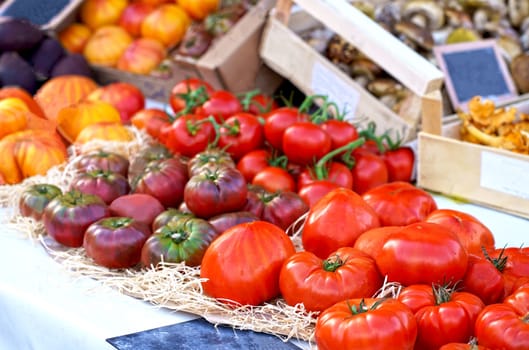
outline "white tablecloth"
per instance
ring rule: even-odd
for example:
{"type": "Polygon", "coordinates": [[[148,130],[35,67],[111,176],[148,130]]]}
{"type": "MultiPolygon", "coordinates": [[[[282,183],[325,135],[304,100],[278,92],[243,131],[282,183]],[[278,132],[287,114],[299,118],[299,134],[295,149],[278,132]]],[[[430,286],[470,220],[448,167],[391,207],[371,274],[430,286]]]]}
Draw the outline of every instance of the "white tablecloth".
{"type": "MultiPolygon", "coordinates": [[[[4,227],[0,228],[0,328],[0,350],[21,350],[60,349],[97,350],[114,349],[104,339],[182,322],[196,317],[192,315],[161,309],[142,301],[120,294],[114,290],[104,289],[93,280],[89,278],[74,279],[61,268],[59,264],[51,259],[37,241],[33,242],[4,227]]],[[[527,244],[529,240],[529,220],[520,218],[482,207],[453,201],[447,198],[436,196],[439,208],[452,208],[474,215],[490,228],[495,235],[497,247],[527,244]]],[[[6,215],[6,209],[0,209],[0,215],[6,215]]]]}

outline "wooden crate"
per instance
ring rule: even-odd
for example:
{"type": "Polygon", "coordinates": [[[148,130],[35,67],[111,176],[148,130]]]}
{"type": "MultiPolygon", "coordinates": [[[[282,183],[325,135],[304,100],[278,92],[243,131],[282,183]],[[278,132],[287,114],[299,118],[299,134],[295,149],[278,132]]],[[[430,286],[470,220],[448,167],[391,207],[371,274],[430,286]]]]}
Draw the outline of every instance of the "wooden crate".
{"type": "Polygon", "coordinates": [[[376,122],[379,132],[390,131],[407,140],[414,139],[424,108],[424,98],[431,94],[437,94],[443,85],[443,74],[440,70],[354,7],[344,0],[325,1],[319,0],[279,0],[267,21],[261,43],[260,54],[265,63],[275,71],[288,79],[307,95],[318,94],[326,95],[343,109],[345,107],[349,112],[347,118],[357,124],[362,125],[370,121],[376,122]],[[316,23],[322,24],[345,39],[380,66],[402,84],[411,90],[415,96],[401,113],[397,114],[314,49],[300,37],[298,29],[310,27],[310,17],[316,23]],[[302,11],[291,12],[294,1],[302,11]]]}
{"type": "Polygon", "coordinates": [[[165,72],[161,75],[157,74],[143,75],[126,72],[114,68],[94,65],[92,66],[98,82],[105,84],[117,81],[122,81],[132,83],[139,87],[148,98],[162,102],[167,102],[172,88],[177,82],[190,77],[197,77],[209,82],[215,89],[225,89],[236,93],[249,91],[257,88],[266,93],[273,93],[282,81],[282,77],[264,65],[259,56],[258,48],[263,28],[269,11],[275,5],[275,0],[261,0],[248,11],[234,26],[230,31],[216,41],[203,56],[197,59],[179,56],[173,52],[169,53],[165,72]]]}
{"type": "MultiPolygon", "coordinates": [[[[529,219],[529,184],[526,179],[529,172],[529,156],[504,150],[466,142],[460,139],[460,122],[456,116],[451,116],[454,121],[441,127],[440,116],[435,115],[437,121],[425,124],[418,136],[417,183],[419,187],[479,204],[529,219]]],[[[514,102],[505,105],[515,107],[520,111],[529,113],[529,95],[524,95],[514,102]]]]}

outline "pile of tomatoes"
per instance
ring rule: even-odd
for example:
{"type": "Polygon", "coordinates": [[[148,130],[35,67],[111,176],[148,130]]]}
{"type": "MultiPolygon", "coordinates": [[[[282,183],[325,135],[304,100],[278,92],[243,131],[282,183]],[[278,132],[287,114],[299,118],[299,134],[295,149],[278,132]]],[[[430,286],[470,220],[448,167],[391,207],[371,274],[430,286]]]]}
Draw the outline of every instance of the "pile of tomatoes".
{"type": "Polygon", "coordinates": [[[199,266],[204,294],[230,305],[260,305],[281,297],[290,306],[301,304],[315,316],[315,339],[319,349],[529,349],[529,249],[516,247],[496,247],[492,232],[478,219],[460,211],[438,208],[432,195],[410,183],[413,166],[413,152],[384,136],[377,136],[373,125],[365,130],[318,110],[309,114],[310,99],[298,107],[277,105],[272,98],[257,93],[239,97],[227,91],[215,91],[202,81],[190,80],[176,85],[171,105],[173,113],[151,109],[141,110],[131,121],[158,140],[129,159],[109,152],[97,151],[81,155],[74,163],[78,172],[65,192],[51,184],[40,184],[29,187],[20,197],[20,214],[42,221],[48,234],[64,246],[82,248],[96,264],[112,268],[137,268],[154,266],[163,261],[199,266]],[[385,281],[400,288],[394,295],[379,295],[385,281]],[[290,229],[302,220],[294,240],[290,229]],[[293,244],[299,236],[301,248],[293,244]]]}

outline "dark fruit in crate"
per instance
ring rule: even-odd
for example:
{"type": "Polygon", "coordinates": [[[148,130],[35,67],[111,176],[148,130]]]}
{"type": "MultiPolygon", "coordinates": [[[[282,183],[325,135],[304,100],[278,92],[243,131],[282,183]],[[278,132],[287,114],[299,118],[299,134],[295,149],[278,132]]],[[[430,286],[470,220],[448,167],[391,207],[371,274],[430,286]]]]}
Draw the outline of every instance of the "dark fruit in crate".
{"type": "Polygon", "coordinates": [[[23,88],[33,95],[36,91],[38,86],[37,79],[32,67],[16,52],[4,52],[0,57],[0,81],[3,86],[18,86],[23,88]]]}
{"type": "Polygon", "coordinates": [[[198,22],[192,24],[187,30],[178,48],[177,53],[183,56],[198,58],[206,52],[210,46],[213,38],[211,34],[206,30],[202,22],[198,22]]]}
{"type": "Polygon", "coordinates": [[[32,52],[29,58],[29,62],[31,63],[33,67],[35,72],[40,79],[44,80],[50,77],[52,69],[57,62],[65,55],[65,51],[63,47],[60,42],[56,38],[48,37],[41,41],[39,45],[32,52]]]}
{"type": "Polygon", "coordinates": [[[24,19],[8,17],[0,17],[0,51],[6,52],[7,51],[20,51],[32,49],[34,47],[43,39],[44,33],[41,29],[29,21],[24,19]]]}
{"type": "Polygon", "coordinates": [[[85,57],[81,54],[76,53],[72,53],[64,56],[56,63],[51,71],[51,77],[54,77],[66,75],[79,75],[94,79],[94,74],[87,61],[85,57]]]}

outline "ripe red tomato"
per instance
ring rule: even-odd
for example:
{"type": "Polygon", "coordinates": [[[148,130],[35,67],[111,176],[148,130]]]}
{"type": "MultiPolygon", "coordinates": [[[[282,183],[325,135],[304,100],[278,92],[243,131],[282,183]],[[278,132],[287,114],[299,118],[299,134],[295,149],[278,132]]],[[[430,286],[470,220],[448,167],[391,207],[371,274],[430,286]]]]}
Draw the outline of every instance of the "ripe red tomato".
{"type": "Polygon", "coordinates": [[[423,222],[418,222],[403,227],[399,230],[388,235],[379,253],[375,258],[381,274],[388,276],[388,280],[398,282],[406,286],[414,284],[453,283],[462,279],[466,271],[468,262],[468,255],[456,235],[446,228],[438,224],[423,222]]]}
{"type": "Polygon", "coordinates": [[[262,93],[257,93],[255,94],[249,94],[243,97],[242,101],[241,101],[244,111],[252,113],[256,115],[263,115],[268,113],[280,107],[275,100],[270,96],[266,94],[262,93]]]}
{"type": "Polygon", "coordinates": [[[320,199],[333,190],[342,187],[335,183],[328,180],[315,180],[305,185],[298,190],[298,195],[307,203],[309,207],[313,207],[320,199]]]}
{"type": "Polygon", "coordinates": [[[209,245],[205,253],[202,262],[200,276],[203,280],[202,284],[204,293],[223,302],[231,304],[258,305],[279,295],[279,275],[283,264],[286,259],[296,252],[292,242],[285,232],[276,225],[263,221],[254,221],[254,222],[239,224],[227,230],[209,245]]]}
{"type": "Polygon", "coordinates": [[[208,96],[214,92],[214,88],[207,82],[198,78],[187,78],[176,83],[172,89],[169,99],[169,103],[174,113],[179,113],[191,104],[200,105],[208,96]],[[201,90],[197,92],[201,87],[201,90]]]}
{"type": "Polygon", "coordinates": [[[264,188],[269,192],[282,191],[286,191],[295,192],[296,188],[296,183],[292,175],[285,169],[281,167],[275,166],[268,166],[255,174],[251,183],[254,185],[258,185],[264,188]]]}
{"type": "Polygon", "coordinates": [[[109,207],[112,216],[130,217],[136,220],[151,226],[156,217],[165,210],[165,209],[158,199],[148,194],[135,193],[122,196],[119,197],[112,202],[109,207]]]}
{"type": "Polygon", "coordinates": [[[306,185],[317,180],[322,180],[324,179],[336,184],[341,187],[352,189],[353,187],[353,176],[350,169],[343,163],[336,161],[332,161],[324,164],[322,167],[318,169],[318,164],[314,167],[306,167],[298,174],[297,180],[298,190],[299,190],[306,185]]]}
{"type": "Polygon", "coordinates": [[[166,208],[170,207],[175,208],[179,206],[183,200],[184,194],[184,188],[188,180],[188,170],[186,162],[180,156],[153,161],[147,165],[146,169],[135,178],[132,185],[132,193],[139,193],[148,194],[159,200],[162,205],[166,208]]]}
{"type": "Polygon", "coordinates": [[[145,130],[147,134],[148,134],[154,138],[160,140],[161,131],[165,126],[169,126],[172,122],[170,117],[167,112],[161,109],[157,108],[147,108],[139,111],[134,114],[131,119],[131,123],[137,128],[141,130],[145,130]]]}
{"type": "Polygon", "coordinates": [[[382,153],[382,157],[385,163],[388,170],[388,182],[398,181],[402,181],[409,182],[412,180],[415,163],[415,154],[412,148],[407,146],[400,146],[393,149],[389,149],[382,153]]]}
{"type": "Polygon", "coordinates": [[[486,347],[479,345],[476,344],[471,342],[467,343],[451,343],[445,344],[438,349],[440,350],[493,350],[486,347]]]}
{"type": "Polygon", "coordinates": [[[93,223],[88,227],[84,236],[83,247],[85,248],[87,256],[93,259],[96,264],[109,268],[127,268],[132,267],[140,262],[141,251],[144,244],[147,239],[151,234],[149,226],[141,222],[128,217],[111,217],[101,219],[93,223]]]}
{"type": "Polygon", "coordinates": [[[184,201],[188,209],[198,217],[205,218],[209,218],[219,214],[241,210],[245,204],[247,199],[247,184],[242,174],[236,168],[228,167],[219,167],[219,168],[208,171],[192,176],[185,185],[184,192],[184,201]]]}
{"type": "Polygon", "coordinates": [[[250,151],[258,149],[264,145],[264,134],[263,127],[255,115],[248,113],[237,113],[227,118],[222,124],[220,128],[220,134],[218,142],[218,147],[228,152],[236,162],[238,160],[250,151]]]}
{"type": "Polygon", "coordinates": [[[283,265],[280,275],[280,287],[281,293],[287,304],[294,306],[299,303],[303,303],[307,311],[323,311],[337,302],[352,298],[370,298],[382,285],[382,278],[373,259],[366,254],[356,249],[349,247],[343,247],[332,253],[324,260],[309,252],[305,251],[298,252],[288,258],[283,265]]]}
{"type": "Polygon", "coordinates": [[[257,173],[270,165],[269,162],[271,155],[270,151],[266,149],[255,149],[247,153],[240,158],[236,165],[237,169],[242,173],[248,183],[252,182],[254,177],[257,173]]]}
{"type": "Polygon", "coordinates": [[[163,127],[161,137],[165,146],[174,154],[180,154],[188,157],[192,157],[199,152],[204,151],[215,138],[215,129],[211,122],[205,116],[192,114],[189,114],[181,116],[174,121],[170,127],[163,127]]]}
{"type": "Polygon", "coordinates": [[[521,287],[505,299],[503,303],[499,303],[487,305],[478,316],[475,325],[475,332],[480,344],[491,349],[498,349],[521,350],[529,349],[529,324],[528,320],[529,310],[529,287],[521,287]]]}
{"type": "Polygon", "coordinates": [[[448,228],[458,236],[461,242],[469,254],[482,255],[482,249],[484,248],[488,251],[494,249],[495,245],[495,241],[493,233],[477,218],[467,213],[452,209],[438,209],[431,212],[425,219],[425,221],[439,224],[448,228]]]}
{"type": "Polygon", "coordinates": [[[309,121],[311,117],[307,114],[302,112],[297,108],[293,107],[281,107],[272,111],[265,116],[264,133],[266,141],[275,149],[282,150],[283,136],[285,129],[294,123],[300,121],[309,121]]]}
{"type": "Polygon", "coordinates": [[[352,169],[353,179],[353,190],[359,194],[362,194],[373,188],[386,183],[389,181],[388,169],[383,159],[379,156],[372,153],[364,152],[358,152],[354,157],[355,163],[352,169]]]}
{"type": "Polygon", "coordinates": [[[221,123],[233,115],[238,113],[243,112],[241,103],[235,94],[225,90],[216,90],[210,94],[208,99],[199,107],[196,108],[195,113],[201,115],[206,116],[213,116],[217,122],[221,123]]]}
{"type": "Polygon", "coordinates": [[[346,145],[347,144],[358,139],[359,136],[357,128],[352,124],[344,120],[333,119],[329,119],[321,123],[320,126],[323,130],[327,132],[331,139],[331,149],[333,150],[346,145]]]}
{"type": "Polygon", "coordinates": [[[407,182],[399,181],[382,184],[365,192],[362,197],[375,211],[379,217],[382,226],[404,226],[415,222],[422,221],[433,211],[437,209],[437,205],[432,195],[425,191],[407,182]]]}
{"type": "Polygon", "coordinates": [[[380,222],[376,213],[359,195],[351,190],[343,188],[338,188],[331,191],[317,202],[308,212],[302,232],[302,241],[304,249],[313,253],[320,258],[324,258],[341,247],[352,246],[359,235],[368,230],[380,226],[380,222]]]}
{"type": "Polygon", "coordinates": [[[422,284],[414,284],[404,288],[399,292],[398,300],[409,307],[415,315],[417,321],[418,333],[415,348],[423,350],[438,350],[440,346],[449,342],[461,342],[468,341],[474,334],[474,323],[478,315],[485,306],[479,297],[473,294],[465,292],[455,292],[450,290],[443,286],[422,284]]]}
{"type": "Polygon", "coordinates": [[[315,340],[319,350],[353,349],[360,350],[385,350],[390,349],[413,350],[417,334],[417,324],[414,316],[410,309],[399,301],[391,298],[383,299],[363,298],[342,301],[335,304],[324,311],[319,315],[315,328],[315,340]]]}
{"type": "Polygon", "coordinates": [[[292,124],[285,129],[283,135],[281,148],[283,152],[291,162],[302,165],[307,165],[316,163],[321,158],[331,150],[331,138],[319,125],[309,122],[298,121],[292,124]]]}
{"type": "Polygon", "coordinates": [[[469,254],[467,270],[461,284],[461,290],[477,295],[486,305],[501,301],[503,299],[505,287],[505,283],[503,275],[501,271],[502,267],[496,265],[502,263],[491,258],[487,258],[477,255],[469,254]]]}
{"type": "Polygon", "coordinates": [[[110,212],[109,208],[101,198],[95,195],[86,194],[76,190],[71,190],[53,198],[43,210],[42,218],[46,232],[57,242],[69,247],[82,247],[86,229],[94,222],[100,219],[110,216],[110,212]]]}
{"type": "Polygon", "coordinates": [[[356,240],[353,247],[362,251],[374,258],[376,258],[380,252],[387,238],[391,233],[399,231],[402,228],[399,226],[383,226],[368,230],[361,234],[356,240]]]}

